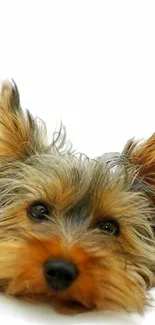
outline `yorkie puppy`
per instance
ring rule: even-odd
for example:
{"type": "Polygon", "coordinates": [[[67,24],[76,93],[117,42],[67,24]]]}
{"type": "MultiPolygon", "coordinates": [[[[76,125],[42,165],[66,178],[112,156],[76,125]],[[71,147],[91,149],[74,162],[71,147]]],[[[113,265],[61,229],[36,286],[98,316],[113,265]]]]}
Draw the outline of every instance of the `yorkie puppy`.
{"type": "Polygon", "coordinates": [[[148,141],[140,143],[133,140],[128,143],[121,154],[116,153],[106,154],[96,160],[89,159],[84,155],[76,155],[66,146],[65,133],[55,134],[51,144],[47,143],[45,126],[32,117],[28,111],[23,112],[21,108],[17,86],[10,82],[4,82],[2,86],[0,105],[0,285],[1,291],[8,295],[41,301],[49,302],[57,311],[65,313],[73,313],[96,309],[100,310],[111,309],[123,309],[142,312],[145,305],[149,303],[146,290],[154,285],[155,265],[155,239],[154,235],[155,217],[155,138],[154,134],[148,141]]]}

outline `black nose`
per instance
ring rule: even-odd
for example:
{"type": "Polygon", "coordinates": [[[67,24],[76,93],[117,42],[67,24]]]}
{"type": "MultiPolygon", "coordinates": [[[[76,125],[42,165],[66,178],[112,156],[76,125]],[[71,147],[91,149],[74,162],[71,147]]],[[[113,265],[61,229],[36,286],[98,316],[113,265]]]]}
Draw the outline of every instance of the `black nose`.
{"type": "Polygon", "coordinates": [[[71,262],[59,259],[51,259],[47,261],[44,266],[45,278],[47,282],[53,289],[58,291],[61,290],[67,289],[73,282],[77,277],[78,275],[78,270],[76,266],[71,262]]]}

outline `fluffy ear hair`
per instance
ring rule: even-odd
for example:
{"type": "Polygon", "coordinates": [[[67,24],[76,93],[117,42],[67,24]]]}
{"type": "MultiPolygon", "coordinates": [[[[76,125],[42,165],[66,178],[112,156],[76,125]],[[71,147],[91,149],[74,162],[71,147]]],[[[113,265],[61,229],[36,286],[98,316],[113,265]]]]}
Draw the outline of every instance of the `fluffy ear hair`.
{"type": "Polygon", "coordinates": [[[5,81],[2,85],[0,99],[0,159],[23,159],[37,153],[42,153],[46,147],[47,149],[46,140],[46,129],[43,123],[41,121],[40,123],[33,119],[28,110],[24,113],[21,108],[19,94],[18,89],[14,81],[5,81]]]}
{"type": "Polygon", "coordinates": [[[133,139],[127,142],[127,143],[123,151],[123,153],[127,158],[130,163],[136,167],[137,171],[137,176],[143,183],[145,188],[145,184],[146,186],[146,191],[149,195],[149,191],[150,193],[151,199],[153,195],[154,202],[155,200],[155,134],[153,134],[150,138],[144,141],[137,141],[133,139]]]}

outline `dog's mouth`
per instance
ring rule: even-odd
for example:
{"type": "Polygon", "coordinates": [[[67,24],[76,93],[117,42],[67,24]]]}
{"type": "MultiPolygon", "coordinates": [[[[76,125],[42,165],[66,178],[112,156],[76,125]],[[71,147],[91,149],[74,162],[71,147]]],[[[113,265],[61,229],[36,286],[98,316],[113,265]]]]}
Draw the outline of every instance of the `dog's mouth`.
{"type": "Polygon", "coordinates": [[[17,293],[19,294],[14,294],[16,297],[24,300],[33,303],[39,302],[45,304],[47,303],[51,305],[56,312],[63,314],[71,314],[69,315],[80,313],[87,312],[93,309],[95,309],[87,306],[83,303],[79,301],[72,299],[65,299],[58,297],[55,295],[49,295],[40,293],[34,294],[35,293],[30,294],[30,293],[25,295],[21,293],[17,293]]]}
{"type": "Polygon", "coordinates": [[[55,299],[52,301],[52,305],[54,309],[55,310],[60,313],[65,314],[71,314],[69,315],[80,313],[91,311],[89,310],[91,309],[80,302],[75,300],[61,300],[55,299]]]}
{"type": "Polygon", "coordinates": [[[68,304],[71,308],[78,309],[84,309],[88,308],[81,303],[81,302],[74,300],[70,300],[69,302],[68,300],[68,304]]]}

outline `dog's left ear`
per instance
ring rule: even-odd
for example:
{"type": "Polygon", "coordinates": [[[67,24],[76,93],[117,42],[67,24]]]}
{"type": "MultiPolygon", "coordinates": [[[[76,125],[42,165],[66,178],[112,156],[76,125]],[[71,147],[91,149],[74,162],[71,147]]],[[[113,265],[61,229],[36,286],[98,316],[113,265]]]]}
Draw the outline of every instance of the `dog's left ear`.
{"type": "Polygon", "coordinates": [[[17,87],[14,81],[5,81],[2,85],[0,99],[0,160],[7,159],[22,159],[38,153],[42,153],[46,146],[46,129],[43,123],[39,123],[35,121],[27,110],[25,114],[21,108],[18,88],[17,87]]]}
{"type": "Polygon", "coordinates": [[[133,139],[127,142],[127,143],[123,151],[123,153],[127,158],[130,163],[135,166],[138,179],[139,178],[143,183],[145,188],[145,184],[146,186],[146,191],[149,195],[149,190],[150,192],[151,200],[153,196],[154,203],[155,201],[155,134],[153,134],[150,138],[144,141],[136,141],[133,139]]]}

